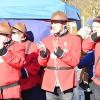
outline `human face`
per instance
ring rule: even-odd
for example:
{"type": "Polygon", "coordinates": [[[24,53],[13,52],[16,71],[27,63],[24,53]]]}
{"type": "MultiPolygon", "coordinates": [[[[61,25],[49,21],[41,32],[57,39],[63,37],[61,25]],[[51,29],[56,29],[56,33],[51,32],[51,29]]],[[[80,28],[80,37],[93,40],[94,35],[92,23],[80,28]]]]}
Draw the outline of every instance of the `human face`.
{"type": "Polygon", "coordinates": [[[17,30],[13,30],[12,33],[12,37],[11,37],[13,41],[20,42],[21,42],[21,33],[17,30]]]}
{"type": "Polygon", "coordinates": [[[7,38],[7,36],[5,35],[0,34],[0,43],[2,43],[6,42],[7,38]]]}
{"type": "Polygon", "coordinates": [[[52,35],[59,34],[63,29],[63,24],[62,23],[58,21],[59,22],[55,21],[51,21],[51,29],[52,35]]]}
{"type": "Polygon", "coordinates": [[[100,34],[100,23],[98,22],[93,22],[92,28],[93,32],[99,32],[100,34]]]}

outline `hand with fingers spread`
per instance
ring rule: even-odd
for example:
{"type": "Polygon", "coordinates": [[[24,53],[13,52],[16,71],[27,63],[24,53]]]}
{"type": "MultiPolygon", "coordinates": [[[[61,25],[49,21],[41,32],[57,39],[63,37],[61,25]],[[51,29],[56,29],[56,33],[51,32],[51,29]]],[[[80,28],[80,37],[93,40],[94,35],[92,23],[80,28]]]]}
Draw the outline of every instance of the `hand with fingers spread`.
{"type": "Polygon", "coordinates": [[[58,57],[58,58],[62,57],[64,51],[63,51],[59,45],[59,42],[58,44],[59,39],[57,38],[56,38],[53,40],[54,52],[53,54],[57,56],[55,57],[53,55],[53,59],[54,58],[58,57]]]}
{"type": "Polygon", "coordinates": [[[95,42],[98,42],[96,41],[100,40],[100,31],[94,31],[91,35],[92,40],[95,42]]]}

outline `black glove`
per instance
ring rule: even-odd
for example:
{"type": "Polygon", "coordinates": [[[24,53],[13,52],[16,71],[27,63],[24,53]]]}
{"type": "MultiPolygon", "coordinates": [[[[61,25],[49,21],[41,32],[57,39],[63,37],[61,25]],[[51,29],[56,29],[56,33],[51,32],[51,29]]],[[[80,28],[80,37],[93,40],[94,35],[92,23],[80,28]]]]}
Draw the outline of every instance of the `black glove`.
{"type": "Polygon", "coordinates": [[[100,40],[100,36],[97,36],[97,32],[96,32],[92,34],[91,37],[94,42],[98,42],[96,41],[100,40]]]}
{"type": "Polygon", "coordinates": [[[64,52],[59,46],[58,48],[55,52],[54,50],[54,53],[59,59],[63,54],[64,52]]]}
{"type": "Polygon", "coordinates": [[[4,48],[0,49],[0,56],[4,56],[2,55],[6,54],[7,51],[6,47],[2,47],[4,48]]]}
{"type": "Polygon", "coordinates": [[[79,85],[84,91],[85,92],[91,92],[91,91],[90,87],[88,83],[84,83],[82,79],[82,81],[83,82],[79,83],[79,85]]]}
{"type": "Polygon", "coordinates": [[[40,52],[40,56],[43,58],[46,58],[48,54],[48,49],[46,49],[46,51],[41,50],[40,52]]]}
{"type": "Polygon", "coordinates": [[[27,72],[26,72],[25,68],[22,68],[21,71],[21,78],[23,79],[28,78],[27,72]]]}

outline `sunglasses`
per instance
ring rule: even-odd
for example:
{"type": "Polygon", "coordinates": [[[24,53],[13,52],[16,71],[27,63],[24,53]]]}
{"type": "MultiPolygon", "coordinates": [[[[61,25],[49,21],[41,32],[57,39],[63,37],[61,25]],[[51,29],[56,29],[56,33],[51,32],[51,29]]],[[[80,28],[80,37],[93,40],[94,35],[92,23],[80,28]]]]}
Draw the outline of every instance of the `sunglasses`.
{"type": "Polygon", "coordinates": [[[63,24],[67,22],[67,20],[51,20],[50,22],[52,23],[50,24],[57,23],[63,24]]]}

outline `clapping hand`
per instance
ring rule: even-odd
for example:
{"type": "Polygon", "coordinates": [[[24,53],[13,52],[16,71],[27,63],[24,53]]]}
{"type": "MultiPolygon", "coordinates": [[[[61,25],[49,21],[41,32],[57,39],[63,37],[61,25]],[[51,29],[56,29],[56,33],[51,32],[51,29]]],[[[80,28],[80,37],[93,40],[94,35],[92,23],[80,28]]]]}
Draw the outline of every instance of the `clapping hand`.
{"type": "Polygon", "coordinates": [[[91,33],[91,29],[87,26],[85,26],[81,28],[77,33],[79,35],[84,39],[88,37],[89,37],[90,33],[91,33]]]}
{"type": "Polygon", "coordinates": [[[44,44],[40,41],[37,45],[40,50],[41,51],[45,51],[46,53],[46,48],[44,44]]]}

